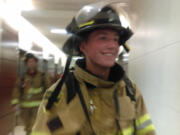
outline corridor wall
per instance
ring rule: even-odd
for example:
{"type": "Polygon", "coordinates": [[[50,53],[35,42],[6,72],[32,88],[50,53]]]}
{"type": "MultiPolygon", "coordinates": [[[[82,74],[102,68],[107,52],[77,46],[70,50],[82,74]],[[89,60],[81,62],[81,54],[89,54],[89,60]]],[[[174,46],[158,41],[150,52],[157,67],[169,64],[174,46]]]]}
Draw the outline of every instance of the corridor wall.
{"type": "Polygon", "coordinates": [[[155,125],[156,129],[157,135],[180,135],[180,70],[180,25],[180,1],[176,0],[132,0],[131,3],[131,14],[133,18],[134,16],[135,33],[131,40],[129,42],[131,49],[128,68],[128,72],[131,79],[136,83],[143,95],[149,112],[155,125]]]}

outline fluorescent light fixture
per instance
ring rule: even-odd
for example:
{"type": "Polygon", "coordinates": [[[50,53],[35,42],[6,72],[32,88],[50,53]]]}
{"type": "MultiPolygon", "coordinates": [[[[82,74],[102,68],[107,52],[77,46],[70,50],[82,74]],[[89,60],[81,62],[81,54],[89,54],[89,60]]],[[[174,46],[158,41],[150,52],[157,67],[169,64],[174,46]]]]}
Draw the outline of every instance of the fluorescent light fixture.
{"type": "Polygon", "coordinates": [[[2,45],[6,45],[8,47],[17,47],[18,46],[18,42],[15,42],[11,41],[13,42],[6,41],[5,42],[1,42],[2,45]]]}
{"type": "Polygon", "coordinates": [[[51,29],[51,33],[60,34],[67,34],[67,31],[64,29],[51,29]]]}
{"type": "Polygon", "coordinates": [[[35,9],[34,8],[33,3],[32,5],[32,0],[6,0],[6,4],[13,9],[16,9],[16,11],[24,11],[22,10],[26,11],[25,10],[27,11],[35,9]]]}

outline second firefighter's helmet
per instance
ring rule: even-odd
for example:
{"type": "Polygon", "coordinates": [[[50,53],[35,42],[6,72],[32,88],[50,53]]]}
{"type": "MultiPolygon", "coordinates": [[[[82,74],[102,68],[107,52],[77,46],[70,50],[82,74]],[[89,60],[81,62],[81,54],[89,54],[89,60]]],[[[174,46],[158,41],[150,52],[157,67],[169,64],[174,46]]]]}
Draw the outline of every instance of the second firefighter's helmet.
{"type": "Polygon", "coordinates": [[[38,58],[34,55],[31,53],[27,53],[25,56],[24,62],[27,63],[29,59],[33,58],[36,62],[38,62],[38,58]]]}
{"type": "Polygon", "coordinates": [[[77,14],[72,20],[70,24],[68,25],[66,29],[68,33],[72,34],[71,36],[66,42],[63,47],[63,51],[68,54],[77,56],[81,54],[79,47],[80,42],[81,42],[86,34],[91,32],[97,29],[104,28],[110,28],[116,30],[120,36],[119,45],[124,45],[127,40],[131,37],[133,33],[129,27],[128,25],[124,26],[123,22],[125,18],[125,13],[118,5],[118,11],[117,8],[117,2],[113,2],[109,3],[110,2],[101,1],[103,2],[100,2],[84,6],[77,14]]]}

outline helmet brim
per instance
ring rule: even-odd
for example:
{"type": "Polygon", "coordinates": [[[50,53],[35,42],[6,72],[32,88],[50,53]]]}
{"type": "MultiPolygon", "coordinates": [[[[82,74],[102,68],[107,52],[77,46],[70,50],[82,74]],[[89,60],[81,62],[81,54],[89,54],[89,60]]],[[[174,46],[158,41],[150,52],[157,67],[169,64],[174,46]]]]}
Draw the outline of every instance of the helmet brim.
{"type": "Polygon", "coordinates": [[[80,37],[86,33],[90,33],[95,30],[100,29],[112,29],[116,31],[118,32],[116,33],[118,33],[121,40],[119,40],[119,45],[123,45],[133,34],[133,32],[128,28],[121,27],[121,25],[113,24],[110,25],[109,23],[107,24],[98,24],[93,26],[87,27],[83,29],[83,28],[79,31],[77,32],[79,33],[74,34],[70,37],[68,39],[65,43],[63,47],[63,50],[66,54],[74,56],[80,56],[81,54],[80,49],[79,51],[79,46],[81,42],[82,41],[80,37]]]}
{"type": "Polygon", "coordinates": [[[82,28],[78,31],[79,32],[75,34],[80,35],[82,35],[87,32],[91,32],[98,29],[112,29],[116,31],[117,31],[118,35],[119,33],[120,39],[123,39],[123,41],[120,41],[119,44],[120,45],[124,44],[133,34],[133,33],[129,28],[125,28],[118,24],[112,24],[106,23],[108,24],[104,23],[106,24],[99,24],[93,25],[88,27],[88,26],[84,28],[82,28]]]}

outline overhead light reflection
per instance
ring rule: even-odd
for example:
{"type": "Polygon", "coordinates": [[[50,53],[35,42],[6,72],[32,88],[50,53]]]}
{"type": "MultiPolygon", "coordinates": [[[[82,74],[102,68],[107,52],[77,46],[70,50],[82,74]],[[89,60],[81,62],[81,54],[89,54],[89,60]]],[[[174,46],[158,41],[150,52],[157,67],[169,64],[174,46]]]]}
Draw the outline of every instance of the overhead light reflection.
{"type": "Polygon", "coordinates": [[[84,6],[83,8],[88,12],[89,12],[94,8],[91,6],[84,6]]]}
{"type": "Polygon", "coordinates": [[[64,29],[51,29],[51,33],[60,34],[68,34],[66,30],[64,29]]]}
{"type": "Polygon", "coordinates": [[[28,0],[8,0],[6,4],[5,2],[0,5],[0,14],[3,19],[9,26],[20,33],[20,41],[19,48],[27,51],[31,51],[32,43],[33,42],[42,47],[44,51],[45,50],[47,51],[43,52],[48,54],[44,54],[45,57],[50,54],[54,55],[55,57],[62,58],[62,64],[64,67],[66,60],[66,55],[55,45],[48,39],[43,35],[29,22],[23,17],[21,15],[21,10],[23,9],[17,6],[19,4],[20,6],[23,2],[28,0]],[[15,3],[16,2],[18,3],[15,3]],[[26,39],[28,40],[25,40],[26,39]]]}
{"type": "Polygon", "coordinates": [[[6,0],[6,2],[5,2],[10,8],[20,12],[23,11],[27,11],[35,9],[35,8],[32,3],[32,0],[6,0]]]}

